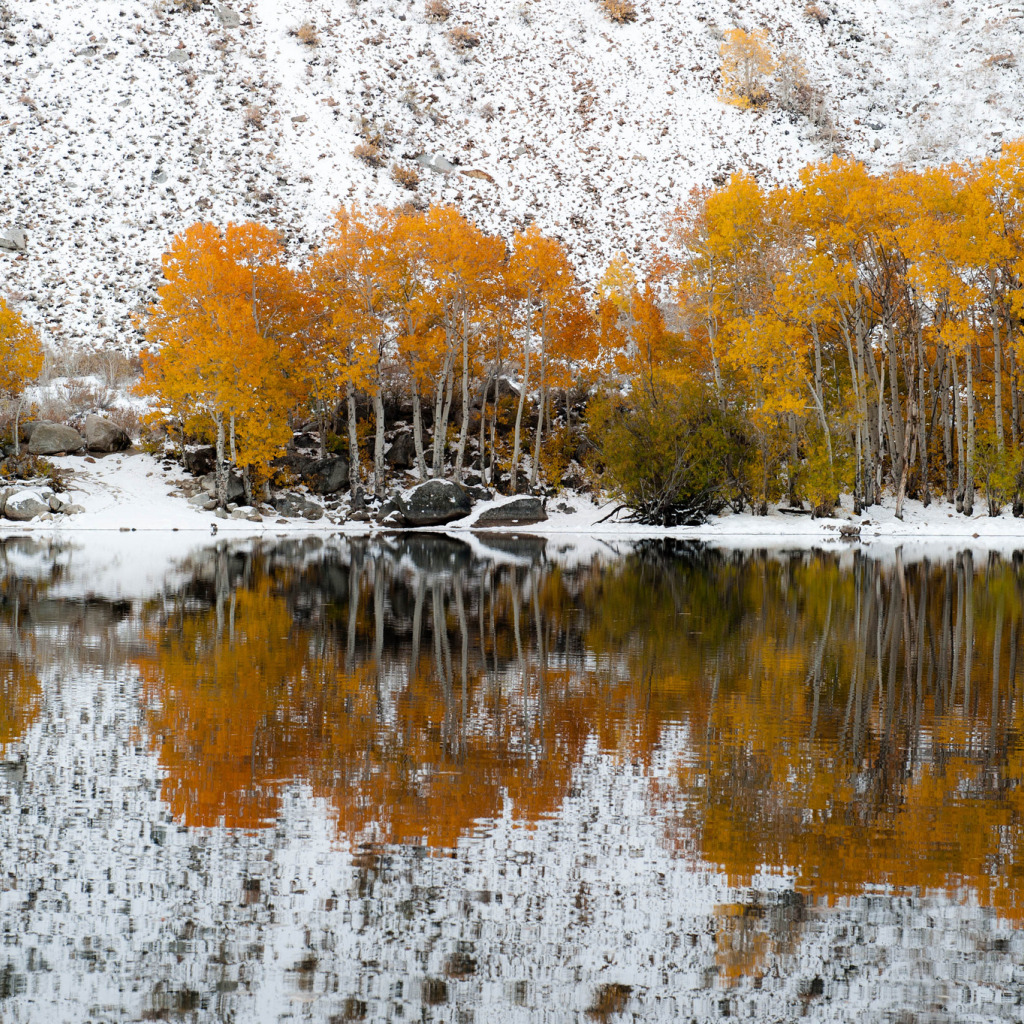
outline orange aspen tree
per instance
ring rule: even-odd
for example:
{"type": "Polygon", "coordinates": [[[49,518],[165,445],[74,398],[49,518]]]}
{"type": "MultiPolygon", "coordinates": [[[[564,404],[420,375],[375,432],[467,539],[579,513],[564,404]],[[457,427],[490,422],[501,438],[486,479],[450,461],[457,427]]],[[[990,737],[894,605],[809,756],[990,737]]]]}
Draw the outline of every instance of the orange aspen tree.
{"type": "Polygon", "coordinates": [[[523,303],[525,327],[523,357],[523,379],[516,422],[512,469],[513,490],[517,490],[517,475],[521,421],[529,380],[531,348],[536,347],[539,364],[539,394],[534,449],[529,480],[531,487],[536,487],[538,480],[541,447],[548,403],[548,366],[551,341],[556,329],[557,311],[561,308],[576,285],[574,272],[563,246],[558,240],[543,235],[534,223],[515,235],[508,273],[523,303]]]}
{"type": "Polygon", "coordinates": [[[451,207],[431,207],[424,219],[424,256],[429,293],[437,309],[438,325],[444,331],[445,353],[435,393],[433,476],[443,475],[444,445],[457,368],[461,366],[462,418],[454,467],[455,479],[461,480],[468,435],[470,405],[469,378],[474,337],[483,329],[489,315],[488,306],[499,286],[506,249],[501,239],[484,233],[451,207]]]}
{"type": "Polygon", "coordinates": [[[292,275],[286,267],[278,233],[255,223],[230,224],[223,231],[212,224],[197,223],[178,236],[162,259],[165,282],[143,323],[153,351],[143,356],[142,392],[154,395],[185,424],[211,423],[216,433],[218,499],[223,506],[227,500],[227,433],[230,428],[232,459],[244,467],[247,489],[254,475],[266,479],[270,462],[291,436],[287,421],[289,390],[286,368],[292,361],[290,349],[296,310],[292,275]]]}

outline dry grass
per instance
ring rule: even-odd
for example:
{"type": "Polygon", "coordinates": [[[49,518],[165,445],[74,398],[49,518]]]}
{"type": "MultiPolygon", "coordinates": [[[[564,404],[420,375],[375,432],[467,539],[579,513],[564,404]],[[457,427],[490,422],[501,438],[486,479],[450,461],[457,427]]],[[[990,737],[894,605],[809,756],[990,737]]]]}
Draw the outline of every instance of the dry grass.
{"type": "Polygon", "coordinates": [[[424,9],[424,14],[427,21],[438,23],[444,22],[450,17],[451,11],[449,4],[444,0],[427,0],[424,9]]]}
{"type": "Polygon", "coordinates": [[[809,18],[816,20],[821,27],[825,27],[829,22],[831,18],[831,14],[820,4],[816,3],[808,3],[804,9],[804,14],[809,18]]]}
{"type": "Polygon", "coordinates": [[[302,44],[311,47],[317,47],[320,43],[320,39],[318,31],[315,25],[311,22],[307,20],[289,33],[302,44]]]}
{"type": "Polygon", "coordinates": [[[369,143],[360,143],[354,148],[353,153],[355,157],[368,165],[376,168],[384,165],[386,158],[384,152],[378,147],[369,143]]]}
{"type": "Polygon", "coordinates": [[[627,24],[637,21],[637,14],[636,5],[628,0],[598,0],[600,6],[611,20],[618,24],[627,24]]]}
{"type": "Polygon", "coordinates": [[[391,171],[391,177],[400,186],[410,191],[415,191],[418,187],[420,183],[420,176],[416,169],[411,167],[404,167],[398,164],[393,164],[391,171]]]}
{"type": "Polygon", "coordinates": [[[263,126],[263,111],[256,105],[253,104],[246,107],[243,112],[243,125],[247,128],[261,129],[263,126]]]}
{"type": "Polygon", "coordinates": [[[465,52],[480,45],[480,36],[465,26],[458,26],[447,33],[448,39],[453,48],[460,52],[465,52]]]}

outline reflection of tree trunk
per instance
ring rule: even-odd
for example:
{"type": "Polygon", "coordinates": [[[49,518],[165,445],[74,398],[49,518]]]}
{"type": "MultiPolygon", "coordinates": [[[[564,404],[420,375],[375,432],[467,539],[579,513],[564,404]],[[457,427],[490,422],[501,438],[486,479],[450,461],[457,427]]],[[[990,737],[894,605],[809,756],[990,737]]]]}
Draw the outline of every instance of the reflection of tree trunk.
{"type": "Polygon", "coordinates": [[[460,658],[461,698],[462,705],[461,710],[459,734],[459,754],[460,760],[465,757],[466,749],[466,739],[465,730],[468,717],[468,676],[469,634],[463,593],[465,581],[461,573],[454,580],[455,603],[460,632],[461,646],[460,658]]]}
{"type": "Polygon", "coordinates": [[[356,641],[356,635],[360,595],[359,578],[359,571],[353,550],[349,571],[348,619],[347,630],[346,671],[351,672],[354,668],[356,641]]]}
{"type": "Polygon", "coordinates": [[[974,636],[974,578],[973,557],[970,551],[963,552],[965,579],[965,606],[964,667],[964,709],[967,714],[971,714],[971,691],[974,636]]]}
{"type": "Polygon", "coordinates": [[[374,621],[375,625],[374,648],[374,663],[376,668],[375,673],[378,697],[380,696],[383,679],[383,672],[382,661],[384,642],[384,602],[385,590],[384,563],[382,558],[376,556],[374,567],[374,621]]]}
{"type": "Polygon", "coordinates": [[[417,575],[412,630],[413,637],[412,642],[412,655],[410,665],[410,678],[418,676],[422,630],[423,610],[426,585],[423,575],[417,575]]]}

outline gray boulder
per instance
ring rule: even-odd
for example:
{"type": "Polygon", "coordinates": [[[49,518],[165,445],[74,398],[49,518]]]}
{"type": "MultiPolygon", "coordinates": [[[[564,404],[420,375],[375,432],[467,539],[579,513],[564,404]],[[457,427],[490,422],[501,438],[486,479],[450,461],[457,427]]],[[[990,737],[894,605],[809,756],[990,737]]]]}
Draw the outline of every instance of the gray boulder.
{"type": "MultiPolygon", "coordinates": [[[[230,471],[228,475],[227,490],[227,503],[245,501],[245,489],[241,474],[235,471],[230,471]]],[[[201,482],[204,489],[212,498],[216,498],[217,492],[216,473],[211,472],[203,476],[201,482]]]]}
{"type": "Polygon", "coordinates": [[[131,440],[127,432],[119,426],[104,418],[97,415],[87,415],[84,425],[84,435],[87,449],[92,452],[114,452],[126,450],[131,447],[131,440]]]}
{"type": "Polygon", "coordinates": [[[45,513],[50,512],[49,497],[48,493],[29,490],[22,490],[9,496],[4,504],[4,514],[7,519],[18,522],[27,522],[45,513]]]}
{"type": "Polygon", "coordinates": [[[349,485],[349,466],[348,461],[340,457],[329,457],[312,463],[302,472],[302,479],[314,493],[324,495],[336,493],[349,485]]]}
{"type": "Polygon", "coordinates": [[[463,488],[452,481],[437,479],[433,479],[419,485],[412,489],[405,498],[397,496],[394,499],[405,521],[411,526],[425,526],[442,525],[468,516],[472,510],[472,500],[463,488]]]}
{"type": "Polygon", "coordinates": [[[219,3],[215,8],[218,19],[223,27],[228,28],[238,28],[241,22],[241,18],[239,14],[230,8],[219,3]]]}
{"type": "Polygon", "coordinates": [[[397,469],[408,469],[413,466],[415,459],[415,443],[412,433],[404,432],[396,436],[390,448],[385,454],[385,460],[387,464],[397,469]]]}
{"type": "Polygon", "coordinates": [[[0,234],[0,249],[16,252],[23,252],[27,250],[27,237],[23,228],[19,225],[8,229],[4,232],[0,234]]]}
{"type": "Polygon", "coordinates": [[[81,451],[85,443],[81,435],[74,429],[63,425],[44,421],[39,421],[34,425],[28,445],[29,452],[34,455],[51,455],[81,451]]]}
{"type": "Polygon", "coordinates": [[[200,477],[212,472],[216,465],[216,448],[209,446],[185,451],[183,458],[183,464],[185,469],[194,476],[200,477]]]}
{"type": "Polygon", "coordinates": [[[548,517],[540,499],[535,497],[520,497],[493,508],[485,510],[475,521],[474,526],[485,527],[499,527],[528,525],[546,521],[548,517]]]}

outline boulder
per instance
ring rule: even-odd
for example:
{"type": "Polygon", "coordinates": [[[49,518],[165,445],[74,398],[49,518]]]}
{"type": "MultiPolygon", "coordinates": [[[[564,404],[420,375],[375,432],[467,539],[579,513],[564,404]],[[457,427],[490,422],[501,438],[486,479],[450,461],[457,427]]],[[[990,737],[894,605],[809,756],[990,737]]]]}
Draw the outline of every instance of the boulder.
{"type": "Polygon", "coordinates": [[[415,463],[415,442],[411,432],[403,432],[396,436],[391,446],[385,454],[386,463],[396,469],[410,469],[415,463]]]}
{"type": "Polygon", "coordinates": [[[17,491],[8,497],[4,504],[4,514],[7,519],[18,522],[27,522],[50,511],[49,494],[30,490],[17,491]]]}
{"type": "Polygon", "coordinates": [[[27,237],[23,228],[19,224],[0,234],[0,249],[17,252],[23,252],[27,250],[27,237]]]}
{"type": "Polygon", "coordinates": [[[526,496],[517,498],[498,506],[485,510],[475,521],[474,526],[483,527],[500,527],[528,525],[546,521],[548,517],[539,498],[526,496]]]}
{"type": "Polygon", "coordinates": [[[314,493],[324,495],[336,493],[348,486],[349,480],[349,465],[346,459],[335,456],[312,462],[302,473],[302,479],[314,493]]]}
{"type": "Polygon", "coordinates": [[[411,526],[425,526],[442,525],[468,516],[472,510],[472,500],[462,487],[451,481],[439,479],[432,479],[413,488],[404,498],[396,496],[395,501],[405,521],[411,526]]]}
{"type": "MultiPolygon", "coordinates": [[[[228,475],[227,492],[227,503],[245,501],[245,490],[241,474],[236,471],[230,471],[228,475]]],[[[216,498],[217,494],[216,473],[210,472],[203,476],[201,482],[204,489],[211,498],[216,498]]]]}
{"type": "Polygon", "coordinates": [[[218,19],[224,28],[238,28],[241,22],[241,17],[237,12],[226,6],[218,3],[215,8],[218,19]]]}
{"type": "Polygon", "coordinates": [[[201,477],[214,471],[216,464],[216,450],[213,446],[194,449],[185,451],[182,462],[185,469],[194,476],[201,477]]]}
{"type": "Polygon", "coordinates": [[[126,431],[119,426],[106,419],[97,415],[88,415],[85,420],[84,427],[84,432],[86,447],[90,452],[114,452],[126,450],[131,447],[131,440],[126,431]]]}
{"type": "Polygon", "coordinates": [[[74,429],[63,425],[44,421],[38,421],[32,430],[31,437],[28,443],[28,451],[34,455],[53,455],[64,453],[80,451],[84,446],[84,441],[81,435],[74,429]]]}

